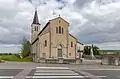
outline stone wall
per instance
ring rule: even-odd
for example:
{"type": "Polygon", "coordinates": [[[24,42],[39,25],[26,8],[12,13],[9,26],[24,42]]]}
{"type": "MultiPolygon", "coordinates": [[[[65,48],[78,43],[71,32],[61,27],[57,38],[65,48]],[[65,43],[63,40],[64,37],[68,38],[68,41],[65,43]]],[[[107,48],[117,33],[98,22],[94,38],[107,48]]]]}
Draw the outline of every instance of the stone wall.
{"type": "Polygon", "coordinates": [[[101,64],[104,65],[116,65],[116,66],[120,65],[120,55],[118,54],[104,54],[103,56],[102,54],[101,64]]]}
{"type": "Polygon", "coordinates": [[[55,59],[43,59],[43,58],[39,60],[40,63],[44,63],[57,64],[57,63],[62,64],[78,64],[82,63],[80,59],[61,59],[63,58],[55,59]]]}

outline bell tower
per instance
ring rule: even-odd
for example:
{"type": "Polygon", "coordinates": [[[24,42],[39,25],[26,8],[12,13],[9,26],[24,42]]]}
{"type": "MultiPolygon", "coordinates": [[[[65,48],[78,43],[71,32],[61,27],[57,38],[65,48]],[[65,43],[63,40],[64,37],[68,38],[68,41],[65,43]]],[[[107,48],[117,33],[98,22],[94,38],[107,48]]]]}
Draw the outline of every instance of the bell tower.
{"type": "Polygon", "coordinates": [[[35,10],[33,21],[31,25],[31,42],[36,38],[38,33],[40,30],[40,25],[38,17],[37,10],[35,10]]]}

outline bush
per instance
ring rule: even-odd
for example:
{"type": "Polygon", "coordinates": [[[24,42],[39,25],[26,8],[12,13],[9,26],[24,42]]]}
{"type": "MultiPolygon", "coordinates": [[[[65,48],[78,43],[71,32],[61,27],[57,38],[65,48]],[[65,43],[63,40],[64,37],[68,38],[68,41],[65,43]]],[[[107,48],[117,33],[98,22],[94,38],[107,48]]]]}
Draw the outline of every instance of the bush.
{"type": "Polygon", "coordinates": [[[10,55],[7,53],[2,53],[2,55],[10,55]]]}
{"type": "Polygon", "coordinates": [[[12,53],[9,53],[9,55],[12,55],[12,53]]]}
{"type": "Polygon", "coordinates": [[[1,62],[1,56],[0,58],[0,64],[1,62]]]}
{"type": "Polygon", "coordinates": [[[0,53],[1,56],[3,54],[1,53],[0,53]]]}

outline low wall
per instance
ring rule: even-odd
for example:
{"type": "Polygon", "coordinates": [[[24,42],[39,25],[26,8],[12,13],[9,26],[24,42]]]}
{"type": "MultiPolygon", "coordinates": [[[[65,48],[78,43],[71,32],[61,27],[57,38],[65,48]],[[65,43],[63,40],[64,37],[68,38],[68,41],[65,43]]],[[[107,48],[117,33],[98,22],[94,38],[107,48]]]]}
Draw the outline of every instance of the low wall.
{"type": "MultiPolygon", "coordinates": [[[[91,56],[89,55],[84,55],[83,58],[91,60],[91,56]]],[[[102,56],[100,55],[94,55],[96,59],[101,59],[102,56]]]]}
{"type": "Polygon", "coordinates": [[[105,54],[107,55],[103,55],[101,60],[101,64],[104,65],[116,65],[116,66],[120,65],[120,56],[115,54],[107,54],[109,55],[105,54]]]}
{"type": "Polygon", "coordinates": [[[59,59],[43,59],[43,58],[38,61],[41,63],[46,63],[55,64],[60,63],[65,64],[78,63],[76,64],[82,63],[80,59],[61,59],[63,58],[59,59]]]}

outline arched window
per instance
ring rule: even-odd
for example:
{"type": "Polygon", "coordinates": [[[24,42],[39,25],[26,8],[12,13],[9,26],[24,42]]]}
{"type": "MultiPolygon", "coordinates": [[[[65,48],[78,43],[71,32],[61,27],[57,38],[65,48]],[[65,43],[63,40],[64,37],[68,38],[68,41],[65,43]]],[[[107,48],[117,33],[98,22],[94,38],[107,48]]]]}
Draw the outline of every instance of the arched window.
{"type": "Polygon", "coordinates": [[[63,33],[63,27],[62,29],[62,35],[63,33]]]}
{"type": "Polygon", "coordinates": [[[45,48],[47,45],[47,40],[45,40],[45,48]]]}
{"type": "Polygon", "coordinates": [[[44,59],[46,57],[46,53],[42,53],[44,59]]]}
{"type": "Polygon", "coordinates": [[[61,34],[61,26],[59,26],[59,34],[61,34]]]}
{"type": "Polygon", "coordinates": [[[69,56],[71,56],[71,53],[69,53],[69,56]]]}
{"type": "Polygon", "coordinates": [[[36,30],[36,25],[35,27],[35,32],[36,30]]]}
{"type": "Polygon", "coordinates": [[[56,33],[58,33],[58,27],[56,27],[56,33]]]}
{"type": "Polygon", "coordinates": [[[38,32],[38,28],[37,26],[37,30],[38,32]]]}
{"type": "Polygon", "coordinates": [[[73,42],[71,42],[71,47],[73,47],[73,42]]]}
{"type": "Polygon", "coordinates": [[[59,24],[61,22],[59,19],[59,24]]]}

